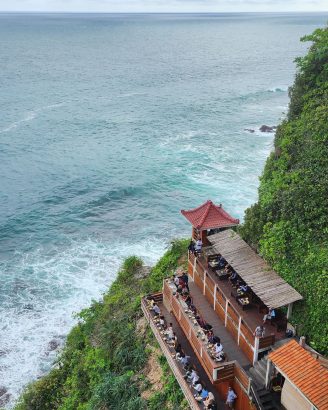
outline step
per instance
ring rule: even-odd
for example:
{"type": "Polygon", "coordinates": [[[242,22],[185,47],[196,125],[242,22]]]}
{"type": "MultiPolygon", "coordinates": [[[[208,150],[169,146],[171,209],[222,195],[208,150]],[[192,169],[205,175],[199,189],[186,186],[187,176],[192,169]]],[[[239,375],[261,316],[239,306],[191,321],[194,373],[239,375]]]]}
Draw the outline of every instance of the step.
{"type": "Polygon", "coordinates": [[[255,370],[257,369],[251,368],[249,371],[250,374],[255,383],[258,387],[264,387],[265,383],[265,379],[255,370]]]}

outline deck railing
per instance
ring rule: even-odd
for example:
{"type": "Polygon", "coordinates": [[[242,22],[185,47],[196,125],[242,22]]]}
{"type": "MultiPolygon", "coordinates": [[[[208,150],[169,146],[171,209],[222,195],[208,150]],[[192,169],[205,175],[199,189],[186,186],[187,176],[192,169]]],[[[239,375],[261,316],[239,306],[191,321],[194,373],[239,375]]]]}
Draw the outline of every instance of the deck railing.
{"type": "Polygon", "coordinates": [[[213,279],[209,273],[209,271],[203,263],[200,258],[196,258],[191,252],[188,257],[188,271],[189,275],[202,292],[234,338],[249,360],[253,363],[257,360],[258,352],[260,350],[265,350],[275,343],[275,335],[270,335],[258,340],[255,338],[252,330],[246,322],[247,312],[244,316],[238,312],[230,301],[230,295],[227,295],[213,279]]]}
{"type": "Polygon", "coordinates": [[[180,386],[191,409],[192,410],[200,410],[200,405],[195,399],[192,392],[189,387],[188,383],[184,378],[176,362],[173,358],[170,350],[167,345],[164,341],[160,333],[153,320],[153,318],[150,312],[145,299],[142,299],[141,304],[142,310],[162,350],[173,373],[180,386]]]}
{"type": "Polygon", "coordinates": [[[199,331],[195,326],[191,319],[185,311],[186,309],[177,298],[174,294],[169,282],[165,280],[163,287],[163,301],[165,306],[173,313],[180,325],[209,378],[213,383],[222,381],[233,380],[234,376],[234,369],[235,363],[234,361],[226,362],[216,362],[211,356],[208,350],[206,341],[201,338],[199,331]]]}

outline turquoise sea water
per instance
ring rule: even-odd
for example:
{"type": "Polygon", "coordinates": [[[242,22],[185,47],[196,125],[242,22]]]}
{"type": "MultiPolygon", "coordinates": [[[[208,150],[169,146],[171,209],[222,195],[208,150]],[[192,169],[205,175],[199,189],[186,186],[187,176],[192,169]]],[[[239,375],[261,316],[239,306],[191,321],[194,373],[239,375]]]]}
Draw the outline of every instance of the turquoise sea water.
{"type": "Polygon", "coordinates": [[[276,125],[286,112],[288,101],[287,88],[292,84],[295,71],[294,58],[305,53],[308,44],[299,43],[299,38],[325,23],[328,15],[308,14],[136,15],[25,15],[1,14],[0,19],[0,162],[1,184],[0,207],[0,385],[6,387],[11,395],[10,406],[22,387],[48,369],[56,353],[49,348],[50,340],[61,345],[74,320],[72,314],[99,297],[112,281],[123,258],[132,254],[140,255],[148,263],[154,263],[164,251],[171,238],[189,235],[190,227],[180,214],[180,209],[197,206],[209,198],[223,204],[233,216],[242,218],[244,210],[256,200],[259,175],[272,146],[273,135],[260,133],[257,129],[263,124],[276,125]],[[256,129],[252,135],[245,128],[256,129]]]}

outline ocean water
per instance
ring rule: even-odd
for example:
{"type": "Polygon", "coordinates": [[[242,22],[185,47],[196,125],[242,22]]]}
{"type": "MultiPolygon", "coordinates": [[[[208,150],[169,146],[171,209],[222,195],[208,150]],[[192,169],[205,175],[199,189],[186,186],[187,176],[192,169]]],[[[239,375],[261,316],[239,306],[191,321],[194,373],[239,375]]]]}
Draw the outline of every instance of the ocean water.
{"type": "Polygon", "coordinates": [[[299,43],[299,38],[325,23],[328,15],[317,14],[127,15],[1,14],[0,19],[0,169],[1,180],[0,203],[0,385],[8,389],[10,408],[23,386],[49,369],[56,354],[52,345],[62,346],[67,333],[75,322],[74,313],[100,297],[113,280],[124,257],[132,254],[141,256],[147,264],[154,264],[174,237],[189,236],[191,228],[180,214],[180,209],[197,206],[209,198],[220,203],[234,216],[242,219],[244,210],[256,200],[259,174],[272,147],[273,135],[259,132],[261,124],[275,125],[285,116],[288,103],[288,87],[292,84],[295,73],[294,57],[305,54],[308,44],[299,43]],[[254,133],[246,132],[245,128],[255,129],[254,133]]]}

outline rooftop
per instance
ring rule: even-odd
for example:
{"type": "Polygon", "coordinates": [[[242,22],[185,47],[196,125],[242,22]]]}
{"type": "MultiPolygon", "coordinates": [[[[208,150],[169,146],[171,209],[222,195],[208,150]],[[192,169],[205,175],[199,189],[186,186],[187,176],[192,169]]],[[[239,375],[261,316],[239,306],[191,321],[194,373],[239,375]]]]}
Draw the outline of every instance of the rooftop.
{"type": "Polygon", "coordinates": [[[205,203],[198,207],[190,210],[181,210],[181,212],[192,225],[195,228],[201,230],[212,229],[224,227],[230,227],[235,226],[239,224],[239,220],[232,217],[223,209],[221,203],[219,206],[215,205],[212,201],[208,200],[205,203]]]}
{"type": "Polygon", "coordinates": [[[204,248],[204,252],[208,255],[215,254],[221,254],[226,261],[230,264],[237,273],[247,284],[257,296],[261,299],[264,304],[270,308],[279,308],[304,298],[291,286],[274,271],[270,267],[239,235],[232,230],[229,229],[224,231],[208,236],[211,246],[204,248]]]}
{"type": "Polygon", "coordinates": [[[294,340],[293,340],[269,354],[269,358],[283,375],[289,379],[319,410],[324,410],[328,409],[328,370],[321,366],[319,362],[307,351],[294,340]]]}

